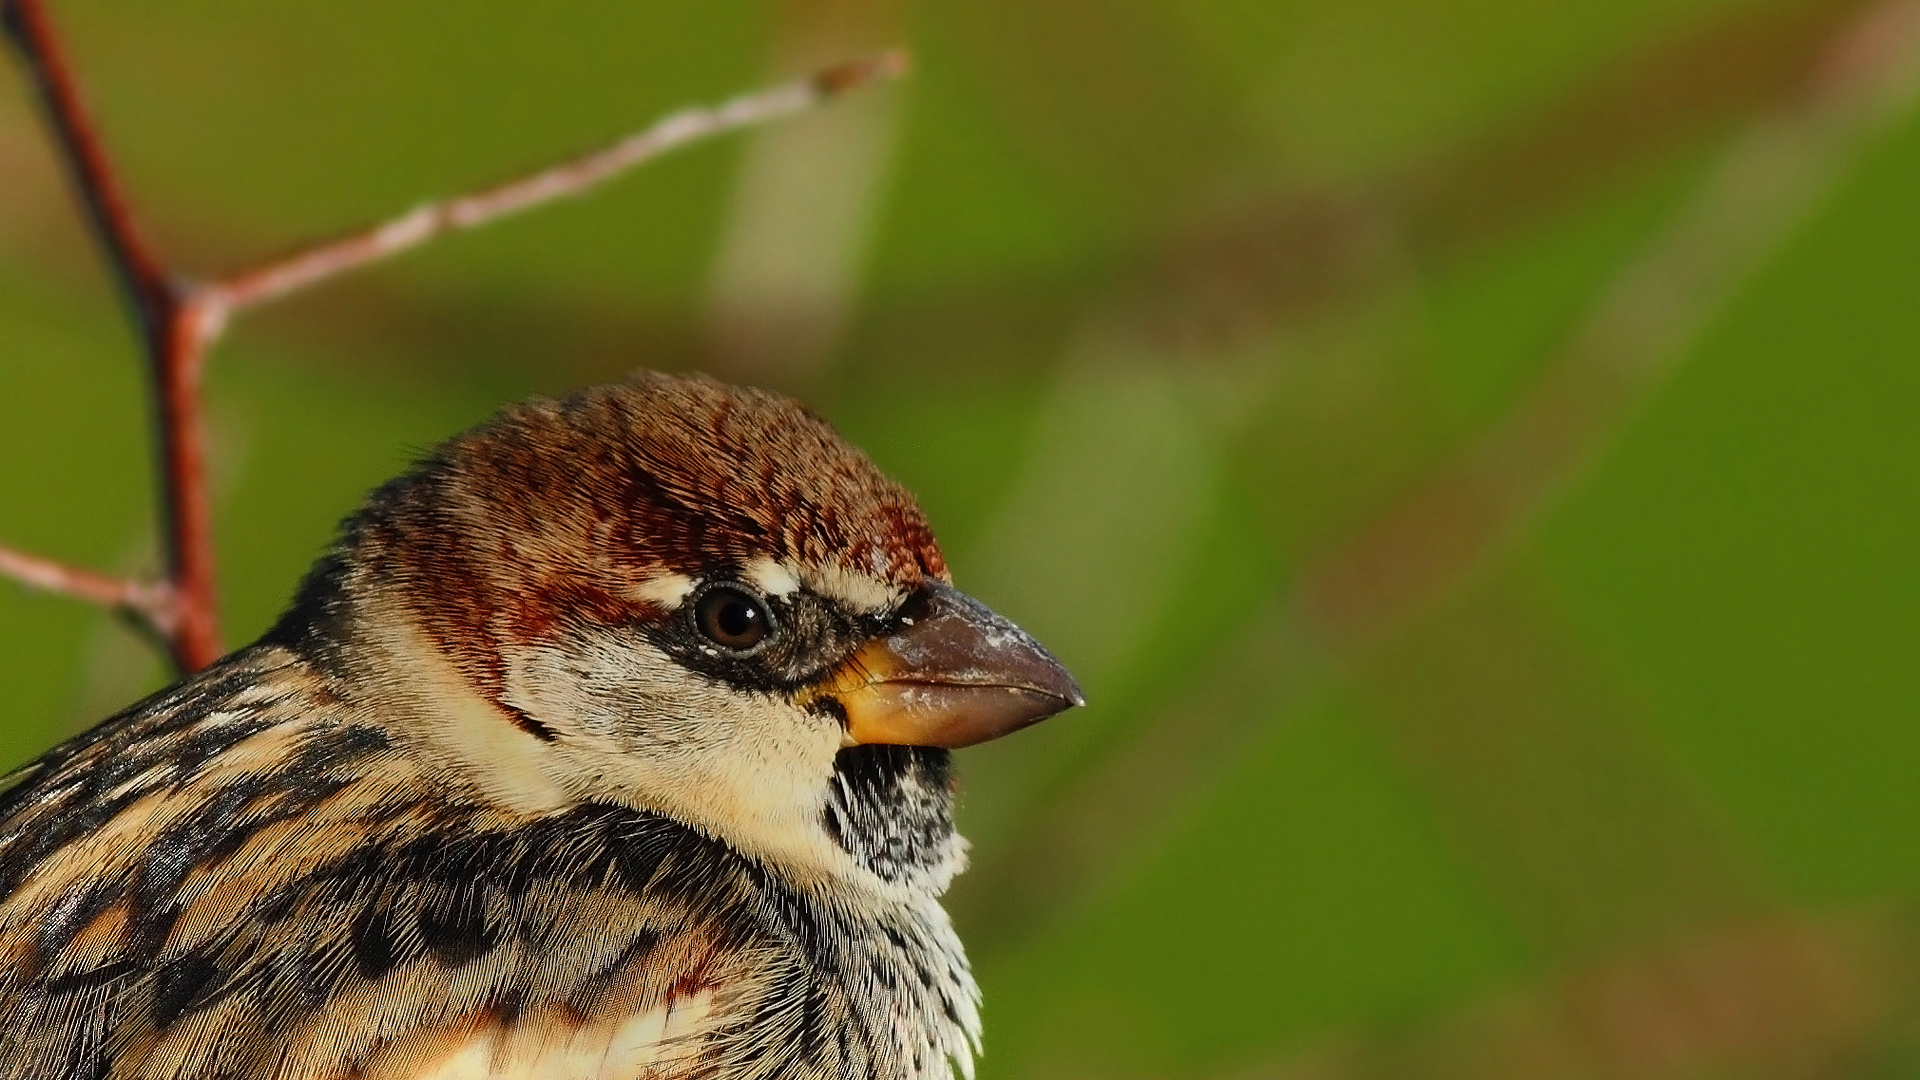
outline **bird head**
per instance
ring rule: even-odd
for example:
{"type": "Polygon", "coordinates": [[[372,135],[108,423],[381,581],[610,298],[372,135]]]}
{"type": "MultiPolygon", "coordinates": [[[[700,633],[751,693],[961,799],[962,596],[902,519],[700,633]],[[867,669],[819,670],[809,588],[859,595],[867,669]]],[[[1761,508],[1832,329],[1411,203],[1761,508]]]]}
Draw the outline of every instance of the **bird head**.
{"type": "Polygon", "coordinates": [[[584,803],[616,803],[675,819],[793,876],[939,891],[960,867],[961,845],[952,832],[947,750],[1003,735],[1082,701],[1070,675],[1030,637],[954,587],[928,524],[911,495],[812,413],[784,397],[696,378],[642,375],[627,383],[513,407],[444,446],[373,496],[308,583],[284,626],[456,794],[509,817],[551,814],[584,803]]]}

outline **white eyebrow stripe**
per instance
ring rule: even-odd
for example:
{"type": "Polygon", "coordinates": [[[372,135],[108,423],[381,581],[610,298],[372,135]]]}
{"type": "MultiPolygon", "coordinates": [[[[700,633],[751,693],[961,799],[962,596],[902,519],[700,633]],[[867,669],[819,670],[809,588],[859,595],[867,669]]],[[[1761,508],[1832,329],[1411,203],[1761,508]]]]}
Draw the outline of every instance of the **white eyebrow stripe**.
{"type": "Polygon", "coordinates": [[[769,597],[784,598],[801,591],[804,586],[821,597],[838,601],[866,614],[882,614],[894,610],[904,598],[904,591],[871,576],[837,566],[799,569],[768,557],[761,557],[750,561],[741,568],[742,577],[769,597]]]}
{"type": "Polygon", "coordinates": [[[752,560],[743,567],[743,576],[761,589],[764,594],[775,597],[785,597],[797,592],[801,586],[800,579],[792,570],[770,558],[763,557],[752,560]]]}
{"type": "Polygon", "coordinates": [[[669,610],[677,609],[696,586],[696,580],[681,573],[668,573],[641,584],[632,591],[635,598],[669,610]]]}
{"type": "Polygon", "coordinates": [[[882,614],[894,610],[905,597],[902,591],[875,578],[838,567],[828,567],[809,574],[809,582],[820,595],[840,600],[858,610],[868,614],[882,614]]]}

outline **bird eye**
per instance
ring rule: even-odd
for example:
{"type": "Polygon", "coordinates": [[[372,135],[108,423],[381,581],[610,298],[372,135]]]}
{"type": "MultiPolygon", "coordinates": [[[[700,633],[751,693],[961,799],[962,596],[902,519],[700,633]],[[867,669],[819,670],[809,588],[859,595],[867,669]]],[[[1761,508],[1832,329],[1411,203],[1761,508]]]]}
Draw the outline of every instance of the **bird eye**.
{"type": "Polygon", "coordinates": [[[740,589],[729,586],[719,586],[706,591],[698,600],[694,611],[696,625],[701,634],[720,647],[738,653],[750,651],[763,642],[773,629],[771,614],[762,600],[740,589]]]}

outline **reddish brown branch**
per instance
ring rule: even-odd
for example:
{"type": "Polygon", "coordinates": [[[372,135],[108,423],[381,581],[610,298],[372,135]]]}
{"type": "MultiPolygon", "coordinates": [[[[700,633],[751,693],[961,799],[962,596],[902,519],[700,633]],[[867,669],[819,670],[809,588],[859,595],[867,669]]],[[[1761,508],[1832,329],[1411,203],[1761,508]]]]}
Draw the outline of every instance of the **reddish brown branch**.
{"type": "Polygon", "coordinates": [[[188,301],[156,252],[146,243],[88,110],[81,99],[68,55],[40,0],[12,0],[4,6],[6,28],[24,60],[86,216],[139,323],[153,381],[162,483],[163,527],[174,618],[166,636],[176,665],[189,672],[211,663],[221,651],[217,625],[217,595],[199,387],[204,349],[209,344],[208,323],[188,301]]]}
{"type": "Polygon", "coordinates": [[[150,335],[157,334],[163,312],[175,299],[165,268],[140,231],[90,115],[80,97],[67,54],[40,0],[9,0],[0,5],[7,32],[21,55],[50,123],[59,152],[97,237],[108,250],[111,266],[150,335]]]}
{"type": "Polygon", "coordinates": [[[826,69],[804,79],[729,100],[715,107],[686,109],[610,146],[471,194],[423,206],[395,219],[313,246],[210,284],[185,287],[144,238],[96,128],[82,100],[64,44],[40,0],[0,0],[0,14],[35,86],[60,154],[94,233],[139,323],[154,386],[167,562],[166,585],[152,586],[113,579],[0,549],[0,575],[133,612],[165,638],[176,663],[185,672],[209,665],[221,652],[217,621],[217,586],[200,387],[205,355],[234,314],[454,233],[555,200],[579,194],[662,154],[697,141],[806,110],[865,84],[903,74],[906,56],[896,51],[826,69]]]}
{"type": "Polygon", "coordinates": [[[205,353],[218,331],[217,323],[199,303],[190,301],[170,310],[165,339],[153,345],[155,392],[162,446],[163,520],[168,559],[168,580],[175,598],[175,621],[168,639],[177,664],[184,671],[194,671],[215,661],[222,651],[218,627],[218,594],[201,389],[205,353]]]}

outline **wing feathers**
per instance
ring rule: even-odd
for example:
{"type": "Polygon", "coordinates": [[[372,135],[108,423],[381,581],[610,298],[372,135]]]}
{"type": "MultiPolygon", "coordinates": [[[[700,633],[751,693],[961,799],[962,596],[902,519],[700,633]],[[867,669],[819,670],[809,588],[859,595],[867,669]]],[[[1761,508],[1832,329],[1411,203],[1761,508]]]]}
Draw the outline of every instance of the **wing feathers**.
{"type": "Polygon", "coordinates": [[[635,1080],[640,1077],[674,1080],[695,1075],[712,1026],[712,992],[704,991],[632,1015],[589,1022],[550,1013],[522,1016],[509,1023],[492,1023],[475,1030],[440,1035],[373,1060],[359,1075],[368,1080],[635,1080]]]}

